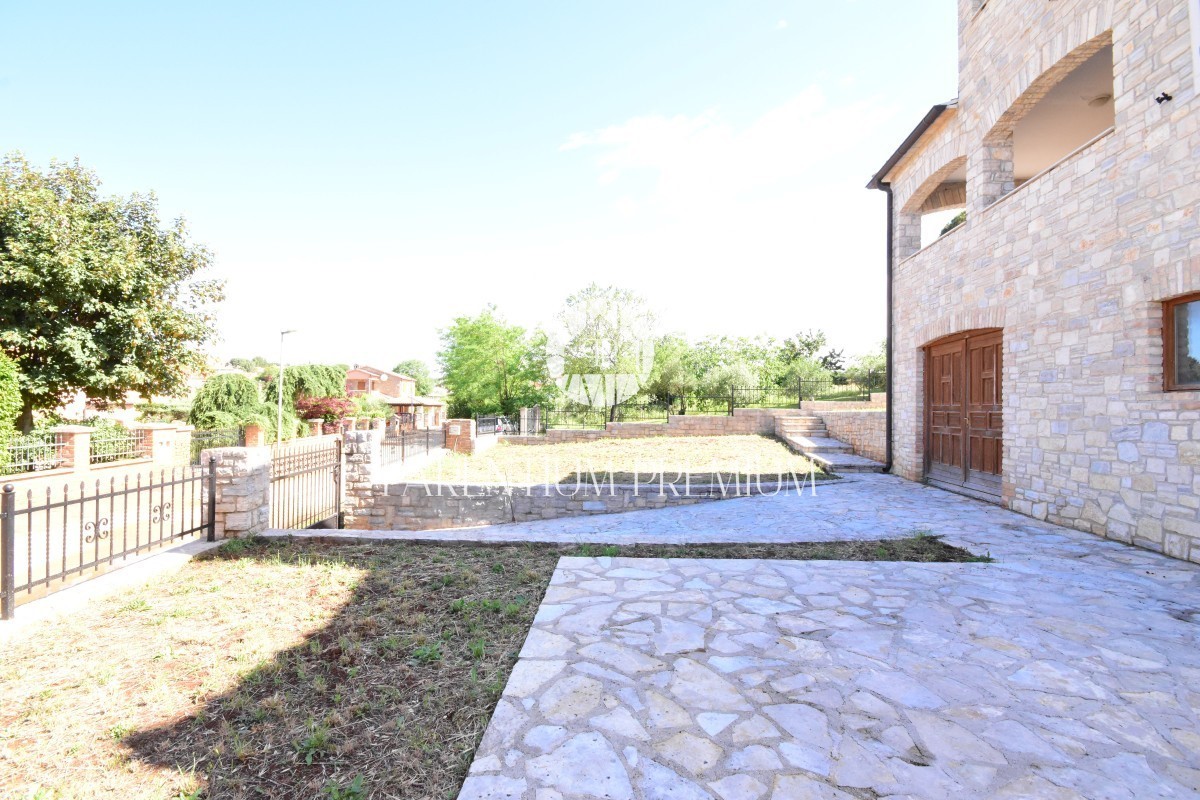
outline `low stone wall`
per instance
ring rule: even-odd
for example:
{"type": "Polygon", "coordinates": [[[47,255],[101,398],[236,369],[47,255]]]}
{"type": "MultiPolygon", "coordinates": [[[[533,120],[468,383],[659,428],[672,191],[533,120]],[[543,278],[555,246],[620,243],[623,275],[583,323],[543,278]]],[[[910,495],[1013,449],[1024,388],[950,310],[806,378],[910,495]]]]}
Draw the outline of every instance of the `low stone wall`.
{"type": "Polygon", "coordinates": [[[670,415],[666,423],[646,422],[609,422],[603,430],[584,430],[550,429],[545,436],[530,440],[525,443],[552,444],[570,442],[582,442],[614,438],[626,438],[748,435],[775,435],[775,418],[783,416],[798,416],[803,413],[797,409],[736,409],[733,416],[723,415],[670,415]]]}
{"type": "Polygon", "coordinates": [[[886,459],[886,411],[882,408],[865,407],[858,409],[821,410],[814,413],[823,420],[830,437],[850,445],[857,455],[883,463],[886,459]]]}
{"type": "Polygon", "coordinates": [[[805,401],[801,403],[801,409],[807,412],[836,411],[871,409],[886,409],[886,394],[873,394],[870,401],[805,401]]]}
{"type": "Polygon", "coordinates": [[[684,487],[649,485],[547,485],[524,487],[511,487],[496,485],[461,485],[403,483],[374,487],[370,509],[364,508],[345,524],[347,529],[420,531],[529,521],[688,505],[730,498],[777,493],[788,488],[779,484],[738,484],[684,487]]]}
{"type": "MultiPolygon", "coordinates": [[[[256,534],[267,530],[270,520],[271,467],[271,449],[266,447],[220,448],[203,450],[202,463],[215,462],[215,531],[217,539],[234,538],[256,534]]],[[[210,512],[208,492],[201,495],[202,512],[205,519],[210,512]]]]}

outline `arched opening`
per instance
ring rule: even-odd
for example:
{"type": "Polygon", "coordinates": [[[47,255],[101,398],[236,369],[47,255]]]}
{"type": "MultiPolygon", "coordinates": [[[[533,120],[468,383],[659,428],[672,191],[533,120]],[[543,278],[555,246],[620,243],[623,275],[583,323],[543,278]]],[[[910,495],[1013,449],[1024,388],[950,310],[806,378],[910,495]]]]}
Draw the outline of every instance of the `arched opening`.
{"type": "Polygon", "coordinates": [[[925,347],[925,479],[933,485],[994,502],[1001,500],[1003,460],[1003,397],[1002,393],[1003,339],[1002,329],[990,328],[957,333],[931,343],[925,347]]]}

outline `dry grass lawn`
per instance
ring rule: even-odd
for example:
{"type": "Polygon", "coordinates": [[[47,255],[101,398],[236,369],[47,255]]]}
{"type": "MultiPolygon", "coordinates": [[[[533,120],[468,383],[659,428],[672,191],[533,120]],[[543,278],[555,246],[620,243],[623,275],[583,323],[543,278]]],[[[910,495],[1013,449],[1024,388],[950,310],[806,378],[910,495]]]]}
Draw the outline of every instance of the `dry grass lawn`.
{"type": "Polygon", "coordinates": [[[245,540],[232,542],[132,595],[104,600],[66,619],[51,621],[0,653],[0,796],[41,800],[167,798],[447,799],[455,797],[560,555],[952,561],[971,560],[971,555],[927,536],[897,541],[794,545],[610,546],[342,545],[245,540]]]}
{"type": "Polygon", "coordinates": [[[794,478],[805,479],[813,472],[819,480],[827,476],[809,460],[793,452],[779,440],[766,436],[746,435],[741,436],[685,437],[660,437],[629,439],[606,439],[589,442],[536,445],[516,445],[501,441],[491,449],[472,457],[451,453],[408,478],[414,481],[461,483],[503,483],[513,485],[535,485],[551,483],[574,483],[579,475],[586,481],[593,474],[605,483],[610,475],[619,482],[632,482],[635,474],[644,482],[658,482],[660,474],[668,483],[681,483],[687,473],[693,485],[711,482],[718,476],[730,483],[734,477],[770,480],[794,478]]]}

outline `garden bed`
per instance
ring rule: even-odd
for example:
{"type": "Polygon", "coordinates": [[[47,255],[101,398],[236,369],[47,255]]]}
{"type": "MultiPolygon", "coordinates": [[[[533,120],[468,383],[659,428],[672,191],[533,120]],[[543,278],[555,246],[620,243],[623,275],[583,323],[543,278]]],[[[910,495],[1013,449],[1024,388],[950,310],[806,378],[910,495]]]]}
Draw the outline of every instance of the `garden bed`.
{"type": "Polygon", "coordinates": [[[979,560],[930,536],[898,540],[778,545],[617,546],[479,545],[468,544],[334,545],[295,541],[236,540],[129,595],[96,602],[80,613],[44,625],[0,654],[0,785],[17,797],[56,798],[454,798],[508,676],[560,555],[715,558],[961,561],[979,560]]]}

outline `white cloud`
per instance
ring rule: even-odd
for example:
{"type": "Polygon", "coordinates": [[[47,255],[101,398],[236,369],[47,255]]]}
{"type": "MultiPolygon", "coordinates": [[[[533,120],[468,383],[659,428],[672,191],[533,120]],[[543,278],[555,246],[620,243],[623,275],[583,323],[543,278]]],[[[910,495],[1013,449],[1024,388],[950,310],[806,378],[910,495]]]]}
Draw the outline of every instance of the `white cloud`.
{"type": "Polygon", "coordinates": [[[643,201],[644,210],[675,219],[735,215],[769,195],[804,193],[806,183],[829,179],[824,168],[868,138],[874,123],[892,112],[871,100],[832,108],[820,87],[812,86],[739,128],[715,108],[690,116],[643,116],[593,131],[572,133],[560,147],[561,151],[594,150],[599,184],[629,194],[621,180],[634,174],[650,178],[652,188],[643,201]]]}
{"type": "Polygon", "coordinates": [[[774,26],[776,30],[786,29],[789,25],[788,21],[784,19],[780,19],[774,26]]]}

